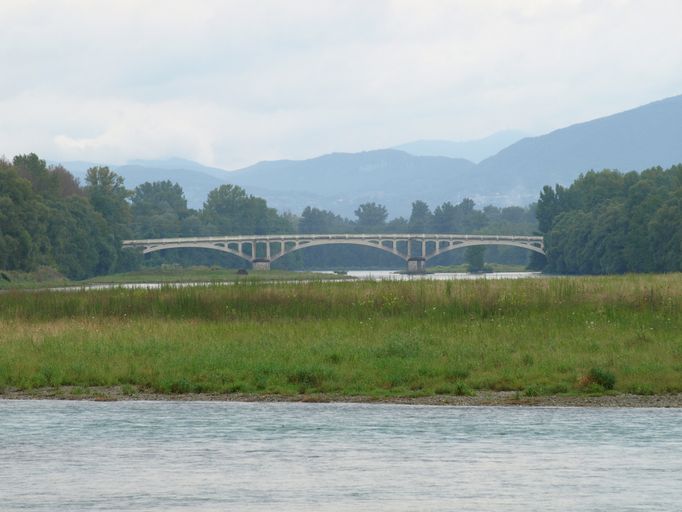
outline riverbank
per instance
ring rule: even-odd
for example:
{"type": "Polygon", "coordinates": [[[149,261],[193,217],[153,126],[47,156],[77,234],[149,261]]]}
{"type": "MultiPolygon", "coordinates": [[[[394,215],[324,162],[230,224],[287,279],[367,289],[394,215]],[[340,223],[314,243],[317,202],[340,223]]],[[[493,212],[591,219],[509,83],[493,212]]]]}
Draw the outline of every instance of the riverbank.
{"type": "Polygon", "coordinates": [[[443,406],[476,407],[501,406],[577,407],[661,408],[682,408],[682,393],[649,396],[630,394],[588,395],[556,395],[529,397],[517,392],[505,391],[481,391],[472,396],[442,395],[411,397],[348,396],[327,394],[279,395],[234,393],[228,394],[195,393],[177,394],[166,394],[143,391],[123,386],[84,388],[69,386],[55,388],[42,388],[29,390],[7,389],[0,392],[0,400],[76,400],[99,401],[218,401],[253,402],[351,403],[443,406]]]}
{"type": "Polygon", "coordinates": [[[71,287],[75,288],[96,285],[157,284],[205,283],[270,282],[285,281],[336,280],[353,279],[346,275],[331,273],[289,271],[281,270],[272,270],[267,272],[247,270],[228,269],[220,267],[170,267],[146,268],[129,272],[99,276],[85,280],[75,281],[66,278],[55,271],[46,267],[32,273],[12,272],[1,272],[4,277],[0,277],[0,290],[10,290],[14,289],[31,290],[71,287]]]}
{"type": "Polygon", "coordinates": [[[682,394],[682,274],[582,278],[458,281],[256,283],[188,288],[90,290],[86,292],[7,292],[0,297],[0,390],[28,395],[45,388],[88,390],[122,387],[123,394],[183,396],[276,396],[299,400],[309,397],[379,400],[472,400],[484,393],[508,392],[514,400],[569,400],[579,397],[630,395],[649,397],[682,394]]]}

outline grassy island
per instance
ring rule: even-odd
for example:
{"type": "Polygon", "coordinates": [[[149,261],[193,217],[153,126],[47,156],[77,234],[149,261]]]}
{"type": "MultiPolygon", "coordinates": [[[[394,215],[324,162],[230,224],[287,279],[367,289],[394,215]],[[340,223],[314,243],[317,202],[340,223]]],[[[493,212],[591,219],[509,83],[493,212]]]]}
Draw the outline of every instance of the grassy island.
{"type": "Polygon", "coordinates": [[[131,395],[144,392],[167,394],[203,393],[281,396],[315,395],[380,397],[411,397],[445,395],[467,395],[489,391],[511,391],[522,397],[630,393],[646,395],[682,392],[682,274],[466,281],[238,283],[232,286],[74,291],[8,291],[0,294],[0,393],[69,387],[71,394],[88,394],[93,387],[117,387],[131,395]]]}

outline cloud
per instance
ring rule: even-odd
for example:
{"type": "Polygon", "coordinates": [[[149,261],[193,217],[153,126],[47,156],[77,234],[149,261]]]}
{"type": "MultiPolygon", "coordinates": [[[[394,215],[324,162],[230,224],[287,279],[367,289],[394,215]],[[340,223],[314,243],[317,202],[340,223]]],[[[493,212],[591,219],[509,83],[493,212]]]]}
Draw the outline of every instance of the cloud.
{"type": "Polygon", "coordinates": [[[371,149],[422,138],[469,139],[512,127],[538,133],[682,92],[682,34],[677,25],[682,16],[682,3],[676,0],[607,0],[601,1],[557,0],[440,2],[298,0],[292,4],[275,1],[68,1],[38,2],[4,0],[0,6],[0,59],[4,64],[0,83],[0,153],[39,152],[43,157],[120,162],[132,158],[180,156],[232,168],[263,159],[308,157],[330,151],[371,149]]]}

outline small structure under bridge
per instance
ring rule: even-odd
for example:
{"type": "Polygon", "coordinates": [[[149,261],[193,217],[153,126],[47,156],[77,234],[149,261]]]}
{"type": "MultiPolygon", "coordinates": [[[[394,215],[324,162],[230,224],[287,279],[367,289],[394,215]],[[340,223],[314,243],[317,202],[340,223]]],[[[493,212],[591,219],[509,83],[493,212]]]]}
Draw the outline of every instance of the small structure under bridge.
{"type": "Polygon", "coordinates": [[[294,235],[190,237],[123,241],[123,247],[142,249],[143,254],[170,249],[191,248],[204,248],[232,254],[250,262],[254,270],[269,270],[272,262],[287,254],[313,246],[346,244],[371,247],[390,253],[406,261],[408,272],[413,273],[423,272],[427,261],[446,252],[472,246],[498,245],[519,247],[545,255],[543,238],[539,236],[491,235],[431,234],[310,234],[308,235],[294,235]]]}

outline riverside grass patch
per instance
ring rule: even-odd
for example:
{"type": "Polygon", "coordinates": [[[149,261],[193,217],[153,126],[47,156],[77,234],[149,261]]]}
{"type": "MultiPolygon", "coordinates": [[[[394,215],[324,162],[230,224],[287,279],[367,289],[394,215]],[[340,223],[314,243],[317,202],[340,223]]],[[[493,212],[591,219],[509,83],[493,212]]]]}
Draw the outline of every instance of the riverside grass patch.
{"type": "Polygon", "coordinates": [[[124,386],[128,395],[140,390],[164,393],[324,394],[378,396],[427,396],[437,394],[465,395],[482,390],[519,391],[528,396],[568,393],[653,393],[682,392],[682,278],[681,274],[603,277],[549,278],[514,280],[368,282],[252,283],[223,286],[129,290],[11,292],[0,295],[0,387],[27,390],[46,387],[74,386],[80,389],[96,386],[124,386]]]}

